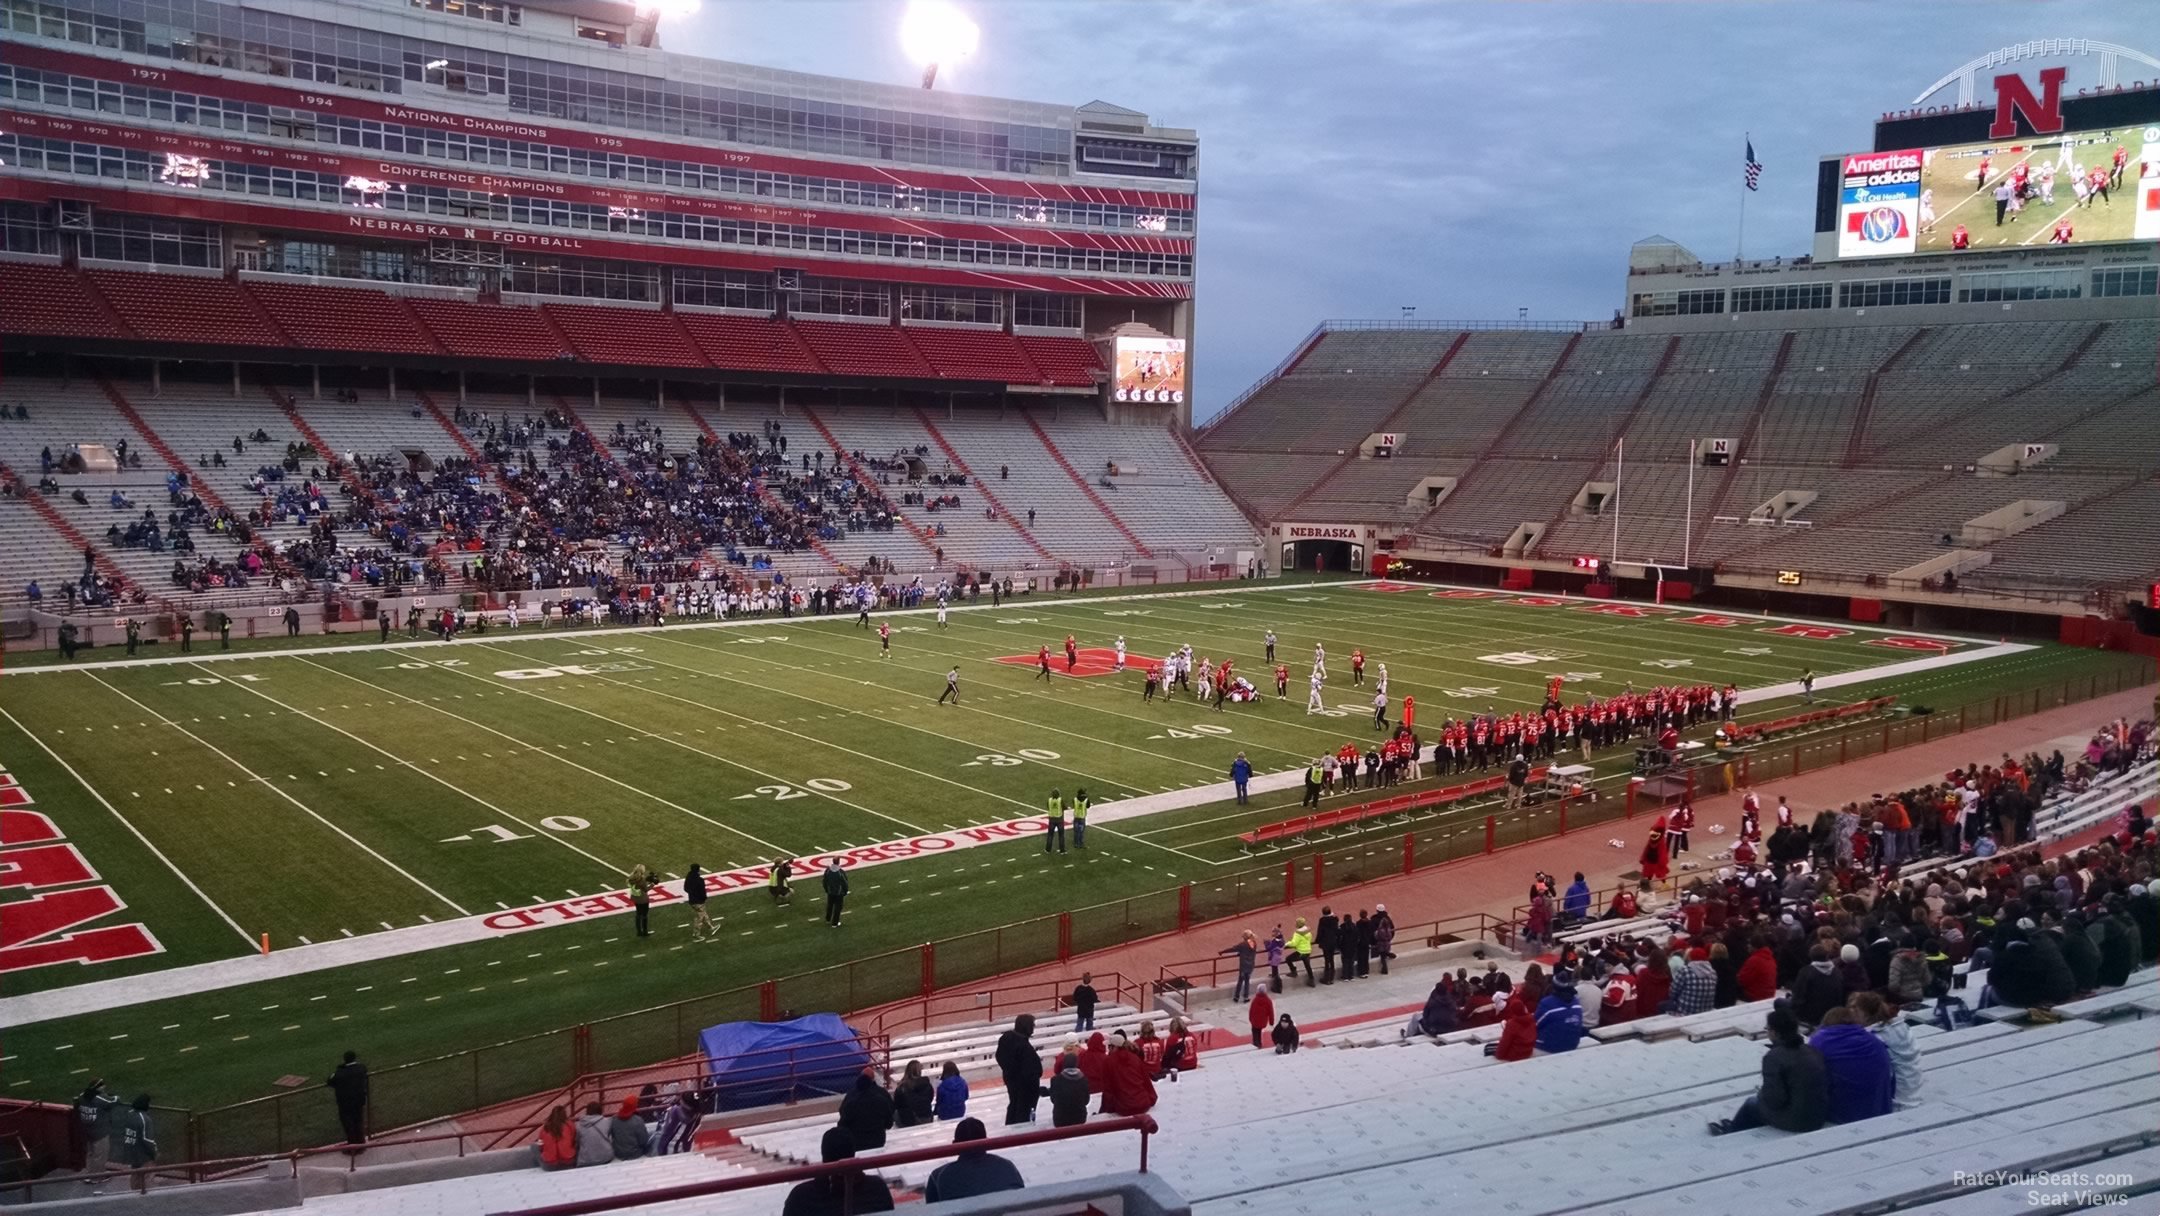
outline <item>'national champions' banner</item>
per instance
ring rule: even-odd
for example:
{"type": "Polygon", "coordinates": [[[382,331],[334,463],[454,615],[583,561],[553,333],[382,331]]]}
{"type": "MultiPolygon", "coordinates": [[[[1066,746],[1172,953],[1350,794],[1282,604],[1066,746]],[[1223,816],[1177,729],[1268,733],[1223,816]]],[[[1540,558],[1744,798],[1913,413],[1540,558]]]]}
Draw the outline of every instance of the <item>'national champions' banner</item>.
{"type": "Polygon", "coordinates": [[[1919,210],[1924,153],[1921,149],[1849,154],[1842,167],[1838,221],[1838,257],[1857,258],[1912,254],[1916,250],[1920,223],[1919,210]]]}

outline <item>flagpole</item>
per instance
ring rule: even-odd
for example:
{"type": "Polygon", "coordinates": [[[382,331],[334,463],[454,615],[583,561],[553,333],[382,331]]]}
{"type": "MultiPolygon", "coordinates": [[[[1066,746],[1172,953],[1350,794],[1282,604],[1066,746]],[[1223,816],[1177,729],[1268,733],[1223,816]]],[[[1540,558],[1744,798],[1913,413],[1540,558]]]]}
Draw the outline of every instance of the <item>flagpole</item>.
{"type": "MultiPolygon", "coordinates": [[[[1745,206],[1748,192],[1744,174],[1743,188],[1740,200],[1738,232],[1736,238],[1736,263],[1744,260],[1745,206]]],[[[1751,148],[1751,132],[1746,134],[1747,146],[1751,148]]]]}
{"type": "Polygon", "coordinates": [[[1683,535],[1683,568],[1691,568],[1691,546],[1692,538],[1695,467],[1697,462],[1697,440],[1690,439],[1688,445],[1688,472],[1686,496],[1686,525],[1683,535]]]}
{"type": "MultiPolygon", "coordinates": [[[[1612,560],[1614,567],[1618,566],[1620,529],[1620,496],[1621,476],[1624,470],[1624,437],[1616,440],[1615,451],[1615,478],[1613,490],[1613,527],[1612,560]]],[[[1613,577],[1617,577],[1616,570],[1613,577]]]]}

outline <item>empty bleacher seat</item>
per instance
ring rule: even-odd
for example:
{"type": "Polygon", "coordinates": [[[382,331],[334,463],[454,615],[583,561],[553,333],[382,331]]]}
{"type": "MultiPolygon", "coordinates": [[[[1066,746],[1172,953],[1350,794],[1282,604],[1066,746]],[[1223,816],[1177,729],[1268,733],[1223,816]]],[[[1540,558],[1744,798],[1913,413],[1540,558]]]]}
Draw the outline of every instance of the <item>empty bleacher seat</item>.
{"type": "Polygon", "coordinates": [[[409,303],[433,336],[451,354],[465,358],[534,361],[556,361],[571,353],[537,307],[511,307],[453,299],[414,298],[409,303]]]}
{"type": "Polygon", "coordinates": [[[793,328],[783,321],[766,318],[680,310],[675,317],[713,366],[725,369],[786,372],[814,375],[824,370],[793,328]]]}
{"type": "Polygon", "coordinates": [[[130,328],[145,339],[200,345],[263,347],[288,347],[292,344],[239,285],[218,277],[98,269],[88,272],[92,283],[130,328]]]}
{"type": "Polygon", "coordinates": [[[835,374],[918,379],[934,378],[937,374],[900,330],[883,323],[797,320],[792,324],[822,364],[835,374]]]}
{"type": "Polygon", "coordinates": [[[903,331],[938,375],[946,378],[1033,385],[1046,379],[1013,336],[997,330],[950,328],[924,325],[904,327],[903,331]]]}
{"type": "Polygon", "coordinates": [[[1061,387],[1093,387],[1106,372],[1093,344],[1082,339],[1045,335],[1017,335],[1017,340],[1031,361],[1042,373],[1048,383],[1061,387]]]}
{"type": "Polygon", "coordinates": [[[357,287],[336,287],[251,279],[244,289],[299,346],[312,349],[363,351],[434,355],[442,352],[399,300],[377,290],[357,287]]]}
{"type": "Polygon", "coordinates": [[[58,266],[21,262],[0,262],[0,333],[77,338],[119,339],[132,336],[99,300],[77,273],[58,266]]]}
{"type": "Polygon", "coordinates": [[[709,365],[693,343],[674,322],[672,314],[649,308],[559,304],[549,303],[542,308],[574,345],[577,354],[587,362],[630,366],[705,367],[709,365]]]}

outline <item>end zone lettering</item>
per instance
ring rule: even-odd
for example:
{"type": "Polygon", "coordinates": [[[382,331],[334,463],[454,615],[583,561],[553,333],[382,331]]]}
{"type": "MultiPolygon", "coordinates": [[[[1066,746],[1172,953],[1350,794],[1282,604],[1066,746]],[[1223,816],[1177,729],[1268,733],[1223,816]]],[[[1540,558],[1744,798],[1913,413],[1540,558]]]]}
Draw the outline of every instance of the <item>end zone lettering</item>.
{"type": "MultiPolygon", "coordinates": [[[[110,885],[98,883],[99,875],[75,845],[62,842],[62,834],[50,817],[30,809],[0,809],[0,890],[28,890],[30,898],[9,902],[0,924],[0,975],[68,962],[85,965],[163,953],[164,948],[142,923],[85,927],[128,907],[110,885]]],[[[12,797],[2,805],[19,808],[35,802],[11,774],[0,768],[0,780],[12,797]]]]}
{"type": "MultiPolygon", "coordinates": [[[[815,855],[793,861],[793,883],[815,883],[820,872],[833,861],[848,871],[936,853],[1026,838],[1043,831],[1044,819],[1034,817],[973,826],[935,834],[900,839],[834,853],[815,855]]],[[[631,911],[635,905],[626,890],[494,913],[481,919],[482,927],[497,933],[514,933],[631,911]]],[[[709,891],[715,894],[763,888],[771,877],[770,865],[757,865],[706,874],[709,891]]],[[[680,881],[655,885],[651,896],[654,903],[681,901],[683,897],[680,881]]]]}

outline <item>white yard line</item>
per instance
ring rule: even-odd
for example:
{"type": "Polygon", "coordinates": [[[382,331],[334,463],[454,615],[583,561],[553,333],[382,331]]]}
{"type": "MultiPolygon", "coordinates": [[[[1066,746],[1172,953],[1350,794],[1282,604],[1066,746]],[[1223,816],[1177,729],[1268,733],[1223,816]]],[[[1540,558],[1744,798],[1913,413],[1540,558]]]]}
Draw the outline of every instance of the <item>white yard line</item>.
{"type": "Polygon", "coordinates": [[[229,681],[230,685],[241,689],[336,733],[494,813],[603,867],[612,878],[627,872],[626,868],[588,851],[563,838],[559,833],[548,831],[416,764],[322,718],[270,696],[246,681],[229,681]]]}
{"type": "MultiPolygon", "coordinates": [[[[560,921],[537,920],[522,909],[432,923],[277,951],[90,983],[39,993],[0,999],[0,1029],[124,1007],[180,996],[402,956],[527,931],[560,921]]],[[[2014,643],[1983,645],[1970,638],[1842,624],[1851,631],[1956,641],[1973,649],[1827,675],[1815,681],[1818,692],[1895,676],[1941,670],[2037,649],[2030,645],[2014,643]]],[[[1096,805],[1090,817],[1091,825],[1122,822],[1225,800],[1235,795],[1227,780],[1096,805]]],[[[894,847],[888,856],[876,844],[849,852],[860,853],[853,870],[888,864],[932,852],[947,852],[1022,838],[1009,832],[996,836],[983,831],[995,825],[980,826],[883,842],[894,847]],[[932,849],[915,849],[912,845],[931,838],[940,842],[932,849]]],[[[384,647],[331,647],[294,651],[123,661],[99,666],[137,666],[335,654],[384,647]]],[[[1254,775],[1248,792],[1263,795],[1301,785],[1303,768],[1254,775]]],[[[1099,603],[1178,596],[1245,594],[1258,590],[1309,590],[1303,583],[1268,588],[1240,587],[1221,590],[1100,598],[1099,603]]],[[[1745,690],[1752,700],[1798,695],[1798,684],[1790,682],[1745,690]]],[[[395,644],[387,649],[502,643],[520,638],[495,636],[449,642],[395,644]]],[[[782,618],[760,618],[735,622],[664,626],[664,630],[739,626],[768,627],[782,618]]],[[[610,636],[658,630],[651,628],[560,631],[546,637],[610,636]]],[[[578,912],[577,918],[618,915],[630,910],[625,905],[578,912]]],[[[1748,619],[1814,625],[1820,622],[1759,615],[1748,619]]],[[[1358,589],[1369,581],[1325,585],[1325,590],[1358,589]]],[[[936,611],[930,607],[885,615],[919,615],[936,611]]],[[[759,889],[747,886],[718,888],[721,894],[759,889]]],[[[640,734],[675,742],[645,730],[617,723],[640,734]]],[[[668,883],[667,893],[679,898],[680,883],[668,883]]],[[[986,604],[960,610],[992,611],[986,604]]],[[[1547,598],[1581,600],[1585,597],[1554,595],[1547,598]]],[[[1448,584],[1418,583],[1438,590],[1448,584]]],[[[1078,600],[1059,607],[1080,607],[1078,600]]],[[[1003,826],[1025,825],[1024,819],[1003,826]]],[[[345,677],[378,688],[357,677],[345,677]]],[[[409,701],[415,699],[384,689],[409,701]]]]}
{"type": "Polygon", "coordinates": [[[92,670],[84,669],[83,673],[108,690],[190,739],[321,824],[354,846],[462,916],[470,915],[466,909],[332,822],[267,778],[256,773],[222,750],[209,743],[174,720],[154,710],[101,678],[92,670]]]}
{"type": "MultiPolygon", "coordinates": [[[[310,666],[377,690],[500,737],[635,794],[743,838],[769,852],[779,853],[788,852],[784,848],[675,802],[583,765],[543,748],[537,748],[500,730],[398,691],[305,659],[310,666]]],[[[637,728],[636,733],[658,739],[657,734],[637,728]]],[[[436,670],[452,671],[456,669],[441,668],[436,670]]]]}
{"type": "Polygon", "coordinates": [[[213,900],[179,867],[154,844],[103,795],[70,764],[4,708],[0,708],[0,717],[4,717],[43,751],[103,807],[181,882],[238,934],[251,951],[257,945],[256,940],[213,900]]]}

